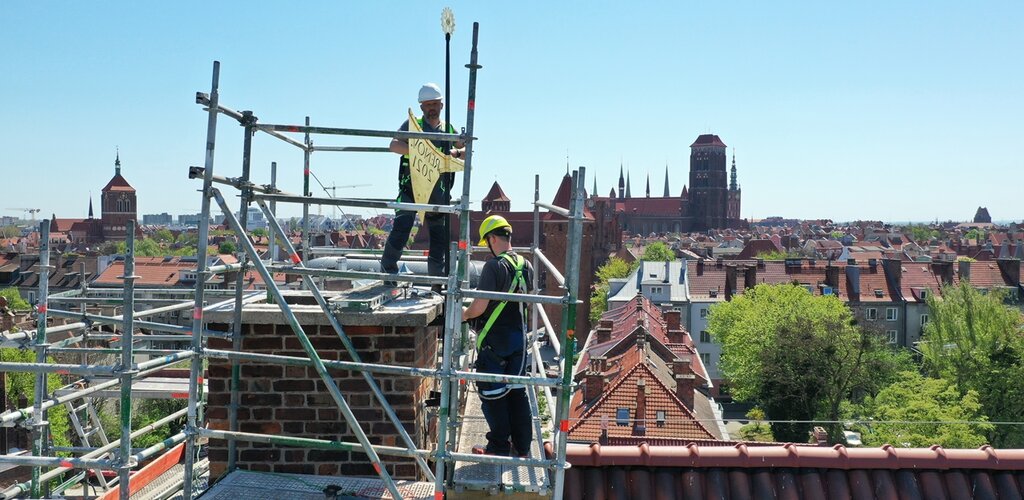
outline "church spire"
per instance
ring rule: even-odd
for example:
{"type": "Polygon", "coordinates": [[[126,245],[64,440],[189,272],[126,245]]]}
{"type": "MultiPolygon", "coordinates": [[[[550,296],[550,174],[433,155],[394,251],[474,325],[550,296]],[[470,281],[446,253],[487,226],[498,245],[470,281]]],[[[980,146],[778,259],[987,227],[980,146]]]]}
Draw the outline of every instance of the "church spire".
{"type": "Polygon", "coordinates": [[[119,148],[118,148],[116,153],[115,166],[115,175],[120,175],[121,171],[121,163],[119,159],[119,148]]]}
{"type": "Polygon", "coordinates": [[[93,219],[94,217],[93,202],[92,203],[91,191],[90,193],[89,204],[88,213],[88,217],[89,219],[93,219]]]}
{"type": "Polygon", "coordinates": [[[668,163],[666,162],[665,176],[664,187],[664,191],[663,196],[667,198],[668,197],[670,197],[669,180],[668,167],[668,163]]]}
{"type": "Polygon", "coordinates": [[[735,155],[735,149],[733,149],[732,162],[731,172],[730,191],[735,191],[738,189],[737,184],[737,173],[735,155]]]}
{"type": "Polygon", "coordinates": [[[623,199],[625,191],[625,183],[622,162],[620,158],[620,176],[618,182],[618,199],[623,199]]]}
{"type": "Polygon", "coordinates": [[[648,171],[646,181],[646,191],[645,196],[650,199],[650,176],[648,171]]]}
{"type": "Polygon", "coordinates": [[[630,181],[629,173],[627,171],[626,176],[625,198],[631,198],[630,181]]]}
{"type": "Polygon", "coordinates": [[[591,191],[592,196],[598,196],[598,187],[596,178],[596,174],[594,174],[593,177],[593,186],[592,193],[591,191]]]}

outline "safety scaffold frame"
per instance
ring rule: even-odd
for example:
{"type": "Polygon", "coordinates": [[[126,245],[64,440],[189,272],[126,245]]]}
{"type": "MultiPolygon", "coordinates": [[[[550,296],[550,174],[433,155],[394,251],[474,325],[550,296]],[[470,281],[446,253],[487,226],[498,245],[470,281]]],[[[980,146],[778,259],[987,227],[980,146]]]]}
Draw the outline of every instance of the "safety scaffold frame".
{"type": "MultiPolygon", "coordinates": [[[[49,221],[41,222],[40,275],[37,330],[4,336],[4,343],[31,342],[36,351],[36,364],[0,363],[0,370],[37,372],[35,407],[0,414],[0,424],[7,425],[30,418],[34,443],[32,456],[1,456],[0,461],[33,466],[32,481],[0,493],[2,499],[28,492],[34,497],[45,495],[45,482],[70,469],[115,469],[122,485],[130,484],[129,470],[137,463],[184,441],[185,445],[183,499],[196,496],[200,438],[228,440],[228,472],[236,469],[237,441],[254,442],[365,453],[392,498],[403,498],[395,482],[381,462],[380,455],[414,458],[422,475],[434,484],[435,498],[441,499],[453,484],[455,462],[465,462],[541,468],[548,472],[551,495],[558,500],[563,494],[572,379],[582,231],[585,168],[572,172],[570,207],[559,207],[539,201],[539,175],[535,180],[533,244],[520,250],[531,254],[534,270],[542,266],[562,289],[561,296],[491,292],[468,289],[469,258],[474,249],[470,239],[469,194],[472,171],[478,61],[478,24],[474,22],[470,60],[466,126],[457,134],[312,127],[307,116],[304,125],[261,124],[251,111],[237,112],[219,104],[220,63],[213,62],[211,92],[196,94],[196,102],[207,110],[207,135],[204,167],[189,167],[189,178],[202,180],[196,279],[192,300],[138,312],[134,311],[134,222],[129,223],[122,299],[125,313],[120,316],[103,316],[85,313],[86,297],[81,297],[82,312],[48,310],[49,221]],[[455,263],[447,277],[308,268],[275,216],[276,203],[297,203],[303,206],[303,245],[305,261],[310,257],[309,207],[314,204],[422,211],[460,215],[459,241],[451,244],[448,261],[455,263]],[[359,198],[312,197],[309,186],[311,153],[318,151],[388,152],[388,148],[313,146],[311,134],[433,140],[441,142],[463,142],[466,146],[461,197],[453,205],[434,205],[359,198]],[[313,278],[325,276],[354,279],[373,279],[446,286],[444,328],[439,367],[432,369],[364,363],[313,278]],[[239,432],[241,362],[254,361],[314,367],[358,442],[347,442],[239,432]],[[535,417],[540,397],[553,412],[551,423],[553,457],[546,458],[543,435],[535,418],[535,435],[542,458],[517,458],[458,453],[459,403],[464,380],[522,384],[540,389],[528,392],[535,417]],[[532,307],[530,341],[532,376],[509,376],[474,372],[466,365],[470,346],[467,329],[461,320],[463,299],[479,298],[530,303],[532,307]],[[46,409],[95,392],[120,385],[122,436],[129,436],[76,458],[52,456],[46,442],[46,409]],[[267,292],[298,339],[308,358],[241,352],[242,307],[251,299],[244,291],[243,280],[248,270],[255,270],[266,284],[267,292]],[[437,378],[440,385],[436,450],[418,449],[374,380],[375,373],[437,378]],[[159,369],[190,360],[187,408],[143,429],[131,430],[132,382],[159,369]],[[82,365],[46,363],[48,352],[89,352],[69,347],[89,333],[52,344],[48,343],[47,314],[80,319],[77,323],[50,328],[49,333],[89,328],[98,323],[122,325],[123,335],[119,362],[116,366],[91,365],[84,356],[82,365]],[[326,361],[321,358],[271,275],[276,272],[297,275],[327,317],[352,361],[326,361]],[[272,185],[258,185],[250,181],[252,141],[258,131],[300,148],[304,154],[303,195],[289,194],[276,189],[276,167],[272,171],[272,185]],[[337,368],[360,372],[399,435],[398,446],[372,445],[328,369],[337,368]],[[229,431],[204,428],[203,363],[208,357],[231,360],[229,431]],[[218,116],[235,119],[244,129],[241,177],[231,178],[213,174],[218,116]],[[539,248],[540,208],[567,217],[568,237],[564,277],[539,248]],[[241,247],[239,263],[216,266],[208,265],[209,222],[213,203],[220,209],[241,247]],[[231,302],[234,308],[230,334],[233,350],[208,349],[203,339],[225,334],[207,331],[203,312],[231,302]],[[46,373],[115,376],[113,380],[55,398],[46,399],[46,373]],[[132,331],[142,325],[178,338],[191,338],[190,349],[179,351],[133,350],[132,331]],[[255,202],[269,223],[272,257],[264,261],[246,234],[248,207],[255,202]],[[184,431],[153,447],[132,454],[131,439],[183,414],[188,418],[184,431]],[[207,282],[213,275],[236,272],[234,299],[207,305],[207,282]],[[164,311],[192,309],[192,328],[143,321],[138,319],[164,311]],[[548,378],[537,342],[542,331],[555,352],[559,376],[548,378]],[[239,190],[240,206],[237,218],[216,184],[239,190]],[[544,304],[561,306],[561,329],[556,333],[544,309],[544,304]],[[134,363],[134,354],[160,354],[150,361],[134,363]],[[96,458],[119,446],[117,458],[96,458]],[[276,260],[278,245],[286,251],[286,261],[276,260]],[[304,134],[302,142],[287,135],[291,132],[304,134]]],[[[127,499],[131,488],[121,487],[120,498],[127,499]]],[[[537,292],[538,273],[534,272],[533,292],[537,292]]],[[[78,300],[54,296],[53,300],[78,300]]]]}

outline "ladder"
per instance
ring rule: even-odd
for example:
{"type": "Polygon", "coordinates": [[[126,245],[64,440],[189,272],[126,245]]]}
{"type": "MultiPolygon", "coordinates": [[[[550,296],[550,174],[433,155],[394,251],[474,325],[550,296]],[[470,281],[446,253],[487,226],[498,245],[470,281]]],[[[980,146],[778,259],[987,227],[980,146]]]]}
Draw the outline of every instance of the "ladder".
{"type": "MultiPolygon", "coordinates": [[[[108,445],[109,441],[95,408],[93,397],[83,397],[65,402],[70,420],[82,447],[87,448],[93,448],[93,437],[96,435],[100,446],[108,445]]],[[[107,489],[118,482],[115,478],[108,482],[101,469],[94,469],[93,471],[101,487],[107,489]]]]}

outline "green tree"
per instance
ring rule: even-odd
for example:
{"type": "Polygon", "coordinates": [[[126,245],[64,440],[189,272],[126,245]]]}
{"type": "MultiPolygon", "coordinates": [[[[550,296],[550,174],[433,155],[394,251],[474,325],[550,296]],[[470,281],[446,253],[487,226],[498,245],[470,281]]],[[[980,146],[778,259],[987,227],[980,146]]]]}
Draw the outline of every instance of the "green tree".
{"type": "Polygon", "coordinates": [[[600,317],[607,309],[607,297],[609,290],[609,285],[608,280],[616,278],[623,278],[629,276],[637,267],[636,263],[631,264],[620,258],[616,257],[611,257],[605,264],[599,267],[595,274],[596,280],[590,302],[591,307],[589,318],[592,323],[599,321],[600,317]]]}
{"type": "Polygon", "coordinates": [[[799,259],[804,257],[799,252],[793,251],[784,252],[780,251],[770,251],[768,252],[763,252],[756,255],[756,257],[767,261],[782,261],[788,259],[799,259]]]}
{"type": "Polygon", "coordinates": [[[646,247],[640,260],[647,261],[656,261],[661,262],[668,261],[672,261],[676,259],[675,253],[666,243],[660,242],[655,242],[646,247]]]}
{"type": "Polygon", "coordinates": [[[0,227],[0,237],[5,238],[10,238],[15,237],[21,234],[21,232],[16,226],[12,225],[0,227]]]}
{"type": "Polygon", "coordinates": [[[10,287],[0,290],[0,295],[8,300],[8,307],[13,310],[23,310],[28,309],[32,306],[28,302],[21,297],[18,289],[14,287],[10,287]]]}
{"type": "Polygon", "coordinates": [[[251,234],[255,237],[262,238],[267,236],[268,235],[267,230],[266,230],[262,228],[256,228],[251,231],[251,234]]]}
{"type": "Polygon", "coordinates": [[[914,241],[919,243],[923,242],[927,242],[934,238],[936,238],[940,235],[939,231],[935,230],[924,224],[917,224],[909,226],[905,229],[905,233],[908,232],[914,241]]]}
{"type": "MultiPolygon", "coordinates": [[[[757,402],[772,420],[840,420],[842,403],[852,394],[877,392],[880,384],[887,384],[898,370],[907,363],[907,357],[888,350],[879,336],[863,332],[854,325],[849,309],[836,296],[813,296],[804,287],[790,284],[774,285],[761,284],[730,301],[712,307],[707,331],[722,343],[721,370],[730,382],[732,394],[739,400],[757,402]]],[[[780,441],[805,442],[812,425],[771,423],[773,436],[780,441]]],[[[839,425],[829,424],[829,434],[835,438],[841,435],[839,425]]]]}
{"type": "MultiPolygon", "coordinates": [[[[965,280],[958,285],[943,287],[941,300],[929,296],[930,322],[925,326],[922,347],[925,370],[931,374],[952,381],[963,395],[972,390],[977,392],[983,413],[995,421],[1019,421],[1024,411],[1024,321],[1019,310],[1013,309],[1004,304],[1005,295],[995,290],[984,294],[975,289],[965,280]]],[[[1011,425],[996,427],[988,432],[989,443],[998,448],[1024,448],[1024,427],[1011,425]]]]}
{"type": "Polygon", "coordinates": [[[977,448],[987,442],[986,435],[994,429],[993,424],[981,423],[974,424],[960,423],[901,423],[914,422],[986,421],[987,417],[982,413],[977,392],[970,390],[963,394],[957,389],[956,385],[944,379],[928,378],[915,371],[904,371],[899,373],[896,382],[881,390],[876,397],[867,397],[860,408],[861,417],[884,422],[870,424],[862,436],[863,443],[869,446],[880,446],[886,444],[911,447],[925,447],[936,444],[949,448],[977,448]]]}
{"type": "Polygon", "coordinates": [[[223,241],[218,247],[218,254],[231,254],[236,252],[236,247],[234,243],[230,241],[223,241]]]}
{"type": "MultiPolygon", "coordinates": [[[[36,374],[27,372],[8,371],[2,375],[6,377],[6,394],[8,399],[12,404],[16,404],[20,396],[25,396],[30,406],[34,404],[35,394],[36,374]]],[[[50,425],[50,432],[53,445],[58,446],[71,446],[71,427],[66,406],[62,405],[57,405],[48,409],[46,417],[50,425]]],[[[0,348],[0,361],[16,363],[36,363],[36,353],[33,349],[0,348]]],[[[47,375],[47,386],[50,392],[65,385],[60,376],[52,373],[47,375]]],[[[48,358],[49,363],[55,362],[53,358],[48,358]]]]}
{"type": "Polygon", "coordinates": [[[170,244],[174,242],[175,238],[173,234],[169,229],[163,228],[155,231],[153,235],[153,239],[159,243],[164,244],[170,244]]]}

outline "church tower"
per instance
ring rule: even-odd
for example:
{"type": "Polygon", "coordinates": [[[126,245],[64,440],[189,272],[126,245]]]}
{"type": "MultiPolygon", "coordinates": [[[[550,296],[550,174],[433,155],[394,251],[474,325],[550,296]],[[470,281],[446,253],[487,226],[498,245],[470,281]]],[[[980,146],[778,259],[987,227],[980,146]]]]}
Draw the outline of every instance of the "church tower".
{"type": "Polygon", "coordinates": [[[102,190],[101,197],[101,216],[103,239],[108,240],[126,240],[126,226],[128,220],[138,220],[137,211],[137,201],[136,190],[121,176],[121,164],[118,151],[115,161],[115,175],[102,190]]]}
{"type": "Polygon", "coordinates": [[[713,134],[701,134],[691,146],[689,188],[689,208],[688,213],[693,219],[693,230],[701,231],[714,228],[727,228],[727,196],[728,192],[726,162],[726,146],[718,136],[713,134]]]}

